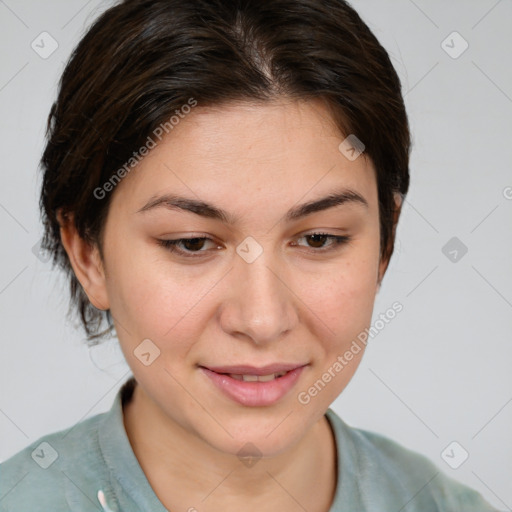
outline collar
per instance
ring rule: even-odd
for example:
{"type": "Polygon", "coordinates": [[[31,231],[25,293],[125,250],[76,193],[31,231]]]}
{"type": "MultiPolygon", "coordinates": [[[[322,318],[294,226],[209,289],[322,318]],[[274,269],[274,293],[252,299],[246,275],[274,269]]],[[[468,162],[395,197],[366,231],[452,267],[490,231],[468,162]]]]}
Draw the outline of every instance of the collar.
{"type": "MultiPolygon", "coordinates": [[[[140,510],[150,510],[154,512],[168,512],[159,500],[148,481],[133,451],[124,426],[123,415],[123,406],[130,401],[136,384],[133,375],[120,389],[115,398],[112,407],[105,415],[98,432],[100,448],[112,478],[120,484],[123,492],[127,493],[140,510]]],[[[355,473],[357,458],[353,444],[349,442],[350,436],[348,430],[350,429],[332,409],[328,408],[325,414],[334,436],[337,454],[337,481],[335,495],[329,512],[334,512],[342,509],[342,496],[344,503],[359,503],[358,486],[353,484],[357,479],[355,473]],[[343,470],[343,477],[339,474],[343,470]]],[[[108,504],[102,505],[105,511],[109,512],[108,504]]],[[[109,497],[107,491],[106,496],[108,502],[109,497]]],[[[117,499],[122,501],[121,496],[117,499]]]]}
{"type": "MultiPolygon", "coordinates": [[[[122,492],[128,494],[139,510],[150,510],[154,512],[168,512],[159,500],[149,483],[133,451],[124,426],[123,415],[123,405],[129,402],[136,384],[135,377],[131,377],[121,388],[115,398],[112,407],[105,416],[98,433],[100,448],[112,479],[116,479],[122,488],[122,492]]],[[[123,498],[118,494],[117,498],[123,510],[123,498]]],[[[106,492],[106,502],[110,502],[108,492],[106,492]]]]}

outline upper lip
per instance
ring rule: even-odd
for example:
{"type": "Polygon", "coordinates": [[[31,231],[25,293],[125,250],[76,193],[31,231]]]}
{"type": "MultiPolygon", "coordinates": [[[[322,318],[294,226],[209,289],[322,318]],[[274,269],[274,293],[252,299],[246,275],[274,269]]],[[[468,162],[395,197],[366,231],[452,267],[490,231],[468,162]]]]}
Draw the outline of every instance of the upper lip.
{"type": "Polygon", "coordinates": [[[305,364],[289,363],[291,364],[283,363],[276,363],[260,367],[256,367],[249,365],[218,366],[202,366],[216,373],[234,374],[237,375],[254,375],[258,376],[269,375],[275,373],[287,372],[307,365],[305,364]]]}

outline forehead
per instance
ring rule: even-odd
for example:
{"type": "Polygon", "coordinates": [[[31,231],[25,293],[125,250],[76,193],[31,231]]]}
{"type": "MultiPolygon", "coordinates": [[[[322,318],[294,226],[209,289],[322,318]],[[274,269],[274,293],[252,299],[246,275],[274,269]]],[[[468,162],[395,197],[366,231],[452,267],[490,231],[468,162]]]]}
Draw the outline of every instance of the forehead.
{"type": "Polygon", "coordinates": [[[352,162],[338,147],[345,138],[335,124],[327,107],[321,101],[277,101],[270,103],[233,103],[212,107],[196,106],[189,114],[181,116],[180,120],[118,186],[115,195],[123,195],[123,202],[136,204],[140,207],[153,196],[165,193],[185,193],[189,196],[218,198],[231,204],[250,205],[251,200],[265,199],[268,208],[276,208],[285,197],[293,198],[297,201],[309,194],[310,198],[342,185],[359,191],[370,203],[376,199],[376,183],[373,164],[364,154],[352,162]]]}
{"type": "Polygon", "coordinates": [[[335,124],[328,109],[320,100],[300,101],[283,99],[271,102],[259,103],[237,102],[214,106],[197,107],[180,121],[164,139],[161,146],[166,146],[174,152],[184,149],[188,155],[212,162],[212,168],[218,163],[232,162],[234,158],[241,159],[248,165],[251,161],[263,165],[269,161],[293,163],[308,155],[316,158],[330,145],[336,145],[336,140],[342,136],[335,124]]]}

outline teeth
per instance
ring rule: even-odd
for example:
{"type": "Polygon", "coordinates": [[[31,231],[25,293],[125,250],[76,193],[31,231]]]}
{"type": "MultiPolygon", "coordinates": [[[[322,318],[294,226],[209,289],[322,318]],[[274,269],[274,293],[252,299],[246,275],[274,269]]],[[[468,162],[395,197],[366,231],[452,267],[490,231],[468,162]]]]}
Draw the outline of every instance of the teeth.
{"type": "Polygon", "coordinates": [[[275,379],[275,374],[269,374],[271,375],[261,376],[257,379],[259,380],[257,381],[264,382],[270,381],[275,379]]]}
{"type": "MultiPolygon", "coordinates": [[[[255,382],[259,380],[258,376],[252,375],[245,375],[241,376],[243,381],[248,382],[255,382]]],[[[273,379],[273,375],[270,375],[271,379],[269,380],[273,379]]]]}
{"type": "Polygon", "coordinates": [[[259,376],[255,375],[247,375],[233,374],[229,374],[230,377],[236,380],[248,382],[268,382],[273,380],[276,378],[284,376],[288,372],[282,372],[278,373],[274,373],[272,374],[259,376]]]}

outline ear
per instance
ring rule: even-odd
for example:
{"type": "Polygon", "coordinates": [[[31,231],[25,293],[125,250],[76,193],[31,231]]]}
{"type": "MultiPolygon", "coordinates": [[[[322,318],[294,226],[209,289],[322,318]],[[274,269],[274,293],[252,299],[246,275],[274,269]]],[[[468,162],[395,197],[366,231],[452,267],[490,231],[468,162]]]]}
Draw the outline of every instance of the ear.
{"type": "Polygon", "coordinates": [[[76,277],[93,306],[101,310],[107,310],[110,308],[107,291],[104,267],[98,247],[86,241],[79,236],[75,225],[74,218],[72,214],[63,215],[60,210],[57,215],[60,228],[61,240],[67,254],[76,277]]]}
{"type": "MultiPolygon", "coordinates": [[[[393,222],[391,242],[394,246],[394,244],[396,233],[396,229],[400,215],[401,211],[402,203],[402,199],[399,194],[395,193],[394,198],[395,206],[393,212],[393,222]]],[[[378,278],[377,287],[380,291],[381,284],[388,266],[392,255],[392,251],[387,259],[381,259],[379,265],[378,278]]]]}

